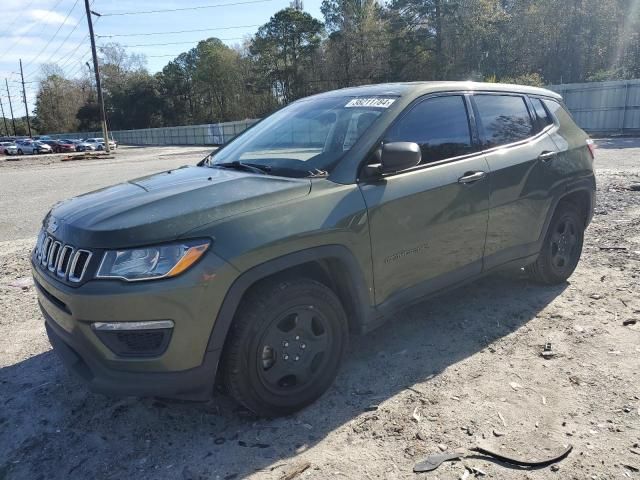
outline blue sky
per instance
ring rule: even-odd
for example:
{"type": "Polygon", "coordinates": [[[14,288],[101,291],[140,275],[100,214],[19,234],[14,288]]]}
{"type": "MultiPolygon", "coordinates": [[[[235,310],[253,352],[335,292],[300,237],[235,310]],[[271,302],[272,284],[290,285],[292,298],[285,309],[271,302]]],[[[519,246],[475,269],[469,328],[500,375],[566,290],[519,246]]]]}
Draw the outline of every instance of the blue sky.
{"type": "MultiPolygon", "coordinates": [[[[97,45],[113,41],[128,46],[127,51],[146,54],[148,70],[153,73],[159,70],[175,56],[195,46],[200,39],[216,36],[231,46],[239,44],[249,37],[277,11],[289,5],[290,0],[196,0],[183,1],[165,0],[94,0],[91,9],[105,15],[94,21],[97,45]],[[119,13],[222,5],[217,8],[203,8],[170,12],[123,15],[107,15],[119,13]],[[204,30],[199,32],[181,33],[166,33],[185,30],[204,30]],[[248,1],[257,2],[240,5],[223,5],[248,1]],[[162,34],[132,36],[137,34],[163,32],[162,34]],[[132,45],[179,43],[171,45],[132,45]],[[110,37],[108,35],[128,35],[110,37]]],[[[23,62],[28,102],[31,114],[43,63],[58,64],[71,78],[87,74],[85,62],[91,60],[87,22],[84,15],[84,0],[1,0],[0,5],[0,98],[8,118],[9,112],[4,78],[8,79],[15,117],[24,116],[19,71],[19,58],[23,62]]],[[[320,7],[321,0],[304,0],[304,10],[321,19],[320,7]]]]}

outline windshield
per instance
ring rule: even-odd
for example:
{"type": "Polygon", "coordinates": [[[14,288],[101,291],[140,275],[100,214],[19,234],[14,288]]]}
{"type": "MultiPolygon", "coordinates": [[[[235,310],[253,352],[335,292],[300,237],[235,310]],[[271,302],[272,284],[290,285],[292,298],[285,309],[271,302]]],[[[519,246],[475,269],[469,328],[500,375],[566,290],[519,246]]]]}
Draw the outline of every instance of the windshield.
{"type": "Polygon", "coordinates": [[[329,172],[364,133],[385,109],[396,100],[392,97],[376,97],[358,98],[343,96],[298,101],[276,112],[214,154],[208,161],[209,166],[223,166],[239,162],[246,165],[254,166],[275,175],[302,177],[311,176],[329,172]]]}

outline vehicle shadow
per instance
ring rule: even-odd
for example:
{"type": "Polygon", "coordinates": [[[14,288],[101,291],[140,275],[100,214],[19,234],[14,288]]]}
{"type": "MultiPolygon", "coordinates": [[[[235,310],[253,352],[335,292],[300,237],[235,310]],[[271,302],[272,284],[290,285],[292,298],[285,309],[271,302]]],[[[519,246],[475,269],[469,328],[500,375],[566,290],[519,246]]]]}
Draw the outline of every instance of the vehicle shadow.
{"type": "Polygon", "coordinates": [[[0,370],[0,478],[197,478],[239,479],[261,471],[273,477],[283,463],[293,464],[297,455],[321,441],[332,432],[357,417],[373,404],[379,404],[419,382],[423,391],[447,368],[489,347],[499,339],[518,330],[563,292],[566,286],[542,287],[531,284],[520,276],[493,275],[473,284],[421,303],[400,312],[379,329],[366,336],[352,338],[349,357],[334,385],[324,397],[297,415],[279,419],[257,419],[237,407],[231,400],[219,394],[208,403],[175,402],[156,399],[113,399],[90,393],[85,387],[66,375],[51,351],[0,370]]]}

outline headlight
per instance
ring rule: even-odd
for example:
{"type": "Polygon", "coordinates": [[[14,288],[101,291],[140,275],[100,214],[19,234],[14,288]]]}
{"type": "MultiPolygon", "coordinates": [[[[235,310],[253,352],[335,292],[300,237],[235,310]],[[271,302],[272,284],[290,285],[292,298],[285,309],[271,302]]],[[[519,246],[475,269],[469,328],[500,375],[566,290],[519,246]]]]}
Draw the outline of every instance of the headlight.
{"type": "Polygon", "coordinates": [[[97,273],[97,278],[103,278],[122,279],[128,281],[137,281],[173,277],[178,275],[185,271],[198,261],[208,248],[211,243],[207,240],[196,240],[141,248],[109,251],[105,253],[97,273]]]}

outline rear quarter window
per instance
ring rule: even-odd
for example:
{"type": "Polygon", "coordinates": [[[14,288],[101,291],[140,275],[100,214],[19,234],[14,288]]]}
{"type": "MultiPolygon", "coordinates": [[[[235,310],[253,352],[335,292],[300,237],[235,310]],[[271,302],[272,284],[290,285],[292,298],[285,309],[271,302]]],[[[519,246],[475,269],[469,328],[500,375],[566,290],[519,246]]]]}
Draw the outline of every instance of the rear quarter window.
{"type": "Polygon", "coordinates": [[[539,127],[542,131],[546,126],[553,124],[553,120],[548,113],[541,99],[539,98],[531,98],[532,103],[535,111],[539,127]]]}
{"type": "Polygon", "coordinates": [[[561,125],[572,124],[574,123],[573,119],[570,114],[566,110],[559,102],[551,99],[543,99],[542,101],[546,106],[549,111],[553,116],[557,118],[561,125]]]}
{"type": "Polygon", "coordinates": [[[478,114],[482,139],[484,148],[490,148],[523,140],[533,135],[535,131],[531,116],[527,107],[524,97],[515,95],[476,94],[474,98],[478,114]]]}

